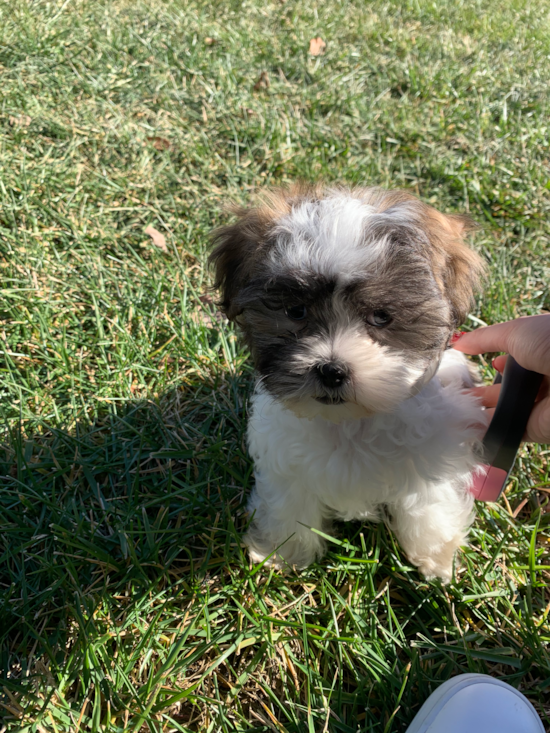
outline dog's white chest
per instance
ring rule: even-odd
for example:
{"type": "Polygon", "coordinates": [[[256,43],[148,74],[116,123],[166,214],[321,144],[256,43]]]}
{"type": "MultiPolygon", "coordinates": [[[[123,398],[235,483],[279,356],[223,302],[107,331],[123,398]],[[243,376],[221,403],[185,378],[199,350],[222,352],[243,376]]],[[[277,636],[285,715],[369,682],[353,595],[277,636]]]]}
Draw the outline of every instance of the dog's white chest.
{"type": "Polygon", "coordinates": [[[298,417],[260,389],[254,397],[248,433],[250,450],[258,473],[271,482],[279,482],[288,487],[297,486],[315,496],[339,516],[350,518],[376,514],[378,505],[391,503],[405,494],[411,496],[443,481],[460,482],[471,470],[475,462],[471,444],[477,436],[473,425],[481,424],[479,404],[456,384],[443,385],[435,378],[420,394],[405,401],[391,414],[345,421],[335,424],[321,418],[307,419],[298,417]]]}

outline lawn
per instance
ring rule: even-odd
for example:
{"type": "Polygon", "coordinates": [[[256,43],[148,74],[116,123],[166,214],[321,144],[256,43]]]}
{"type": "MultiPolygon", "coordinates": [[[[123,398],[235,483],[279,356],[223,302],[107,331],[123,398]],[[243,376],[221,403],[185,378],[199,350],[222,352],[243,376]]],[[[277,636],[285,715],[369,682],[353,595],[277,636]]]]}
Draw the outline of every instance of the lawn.
{"type": "MultiPolygon", "coordinates": [[[[227,220],[226,203],[246,201],[259,187],[306,179],[405,187],[445,211],[468,211],[481,225],[472,242],[489,264],[489,278],[465,328],[550,309],[550,0],[134,0],[0,0],[0,235],[2,287],[0,306],[0,733],[263,731],[314,733],[403,733],[428,694],[449,677],[468,670],[493,674],[524,691],[550,728],[550,511],[549,451],[543,446],[524,447],[505,496],[498,504],[479,505],[470,548],[460,554],[453,583],[426,582],[407,562],[390,531],[381,525],[342,524],[326,558],[304,572],[284,575],[250,565],[240,542],[252,472],[244,441],[247,401],[254,380],[250,363],[233,330],[215,311],[206,263],[210,229],[227,220]],[[310,40],[320,37],[327,44],[323,54],[310,55],[310,40]]],[[[490,360],[479,360],[487,380],[491,378],[490,360]]]]}

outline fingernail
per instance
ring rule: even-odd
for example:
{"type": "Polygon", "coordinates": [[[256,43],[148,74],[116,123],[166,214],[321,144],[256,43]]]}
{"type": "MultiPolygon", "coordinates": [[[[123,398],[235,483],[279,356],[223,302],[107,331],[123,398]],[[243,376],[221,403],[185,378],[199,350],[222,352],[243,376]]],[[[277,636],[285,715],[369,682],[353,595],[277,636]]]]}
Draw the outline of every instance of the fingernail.
{"type": "Polygon", "coordinates": [[[452,334],[450,341],[450,344],[454,344],[463,336],[465,332],[459,331],[457,331],[452,334]]]}

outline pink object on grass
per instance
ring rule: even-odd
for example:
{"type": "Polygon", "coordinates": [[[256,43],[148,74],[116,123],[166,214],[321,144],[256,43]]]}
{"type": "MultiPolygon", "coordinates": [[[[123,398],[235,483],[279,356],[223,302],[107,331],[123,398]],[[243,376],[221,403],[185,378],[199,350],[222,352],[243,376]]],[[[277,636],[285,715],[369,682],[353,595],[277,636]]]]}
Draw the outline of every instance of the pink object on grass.
{"type": "Polygon", "coordinates": [[[461,331],[457,331],[452,334],[450,341],[450,344],[453,345],[463,336],[465,332],[461,331]]]}
{"type": "Polygon", "coordinates": [[[471,492],[477,500],[484,501],[497,501],[505,484],[508,475],[505,470],[494,466],[485,465],[480,466],[487,471],[483,474],[479,473],[473,477],[473,484],[471,488],[471,492]]]}

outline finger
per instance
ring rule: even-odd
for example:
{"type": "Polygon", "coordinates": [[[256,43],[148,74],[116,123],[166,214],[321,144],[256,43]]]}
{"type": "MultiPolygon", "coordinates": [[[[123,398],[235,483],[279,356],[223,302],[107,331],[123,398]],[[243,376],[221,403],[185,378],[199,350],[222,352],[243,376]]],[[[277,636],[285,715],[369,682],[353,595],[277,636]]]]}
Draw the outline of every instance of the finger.
{"type": "Polygon", "coordinates": [[[542,443],[548,443],[550,440],[550,398],[547,398],[535,404],[530,416],[527,426],[524,440],[531,442],[542,443]]]}
{"type": "Polygon", "coordinates": [[[483,406],[488,407],[495,407],[498,401],[498,398],[500,393],[501,385],[497,384],[498,385],[492,385],[474,388],[468,391],[472,394],[480,399],[483,406]]]}
{"type": "Polygon", "coordinates": [[[533,371],[548,375],[550,371],[550,314],[543,314],[535,316],[524,317],[512,321],[478,329],[461,336],[452,346],[465,353],[475,354],[493,351],[505,351],[513,356],[520,366],[533,371]]]}
{"type": "Polygon", "coordinates": [[[502,373],[504,370],[506,363],[507,359],[507,355],[502,355],[497,357],[492,361],[492,365],[494,369],[500,373],[502,373]]]}
{"type": "Polygon", "coordinates": [[[509,351],[509,341],[515,327],[516,321],[511,321],[480,328],[473,331],[464,333],[453,345],[453,348],[464,353],[473,354],[479,354],[488,352],[509,351]]]}

